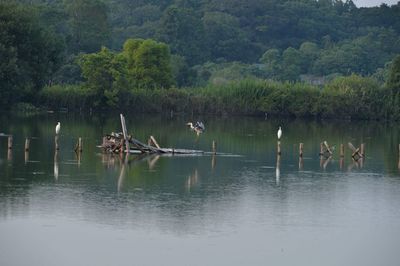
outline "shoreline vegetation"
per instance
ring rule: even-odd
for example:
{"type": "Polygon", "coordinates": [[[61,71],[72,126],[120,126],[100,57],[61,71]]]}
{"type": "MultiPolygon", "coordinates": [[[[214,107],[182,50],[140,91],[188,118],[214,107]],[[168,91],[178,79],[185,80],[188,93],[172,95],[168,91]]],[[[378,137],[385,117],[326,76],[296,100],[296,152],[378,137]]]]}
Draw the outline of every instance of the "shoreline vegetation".
{"type": "Polygon", "coordinates": [[[100,106],[95,91],[88,89],[81,85],[58,85],[46,87],[40,92],[33,103],[37,106],[42,106],[50,110],[58,110],[65,107],[70,111],[88,110],[90,109],[144,113],[193,113],[213,115],[240,115],[309,118],[320,118],[372,120],[400,120],[400,93],[386,86],[380,86],[374,79],[352,75],[348,77],[336,78],[322,87],[301,83],[281,82],[265,80],[243,80],[219,86],[215,85],[199,88],[144,89],[122,90],[113,95],[113,102],[105,100],[100,106]]]}

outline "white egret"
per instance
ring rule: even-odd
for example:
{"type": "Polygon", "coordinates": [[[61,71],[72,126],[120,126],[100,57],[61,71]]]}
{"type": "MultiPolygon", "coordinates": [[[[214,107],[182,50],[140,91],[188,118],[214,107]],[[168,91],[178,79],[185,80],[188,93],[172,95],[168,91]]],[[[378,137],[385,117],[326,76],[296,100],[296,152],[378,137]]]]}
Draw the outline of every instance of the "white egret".
{"type": "Polygon", "coordinates": [[[186,125],[190,126],[191,130],[195,131],[198,136],[201,134],[199,133],[203,133],[205,129],[205,127],[203,123],[204,122],[196,122],[193,126],[193,123],[192,122],[188,122],[186,125]]]}
{"type": "Polygon", "coordinates": [[[58,122],[55,129],[56,135],[58,135],[60,131],[60,126],[61,128],[60,122],[58,122]]]}
{"type": "Polygon", "coordinates": [[[278,140],[280,140],[282,135],[282,130],[280,125],[277,133],[278,140]]]}

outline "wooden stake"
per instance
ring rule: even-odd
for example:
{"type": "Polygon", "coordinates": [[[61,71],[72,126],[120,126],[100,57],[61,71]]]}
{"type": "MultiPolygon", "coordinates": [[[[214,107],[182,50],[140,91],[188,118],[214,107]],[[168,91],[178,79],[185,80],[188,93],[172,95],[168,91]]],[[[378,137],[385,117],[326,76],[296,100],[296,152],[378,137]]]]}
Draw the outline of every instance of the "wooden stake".
{"type": "Polygon", "coordinates": [[[340,147],[340,157],[342,157],[343,159],[344,155],[344,151],[345,153],[344,148],[344,144],[341,144],[340,147]]]}
{"type": "Polygon", "coordinates": [[[130,153],[129,141],[128,138],[126,125],[124,116],[121,113],[120,115],[121,124],[122,128],[124,137],[126,148],[126,153],[130,153]]]}
{"type": "Polygon", "coordinates": [[[324,141],[323,143],[327,151],[327,153],[328,151],[331,156],[333,153],[327,142],[328,141],[324,141]]]}
{"type": "Polygon", "coordinates": [[[318,153],[322,156],[324,153],[324,147],[323,149],[324,146],[322,142],[320,144],[320,153],[318,153]]]}
{"type": "Polygon", "coordinates": [[[30,140],[31,139],[27,138],[25,140],[25,150],[26,152],[29,151],[30,145],[30,140]]]}
{"type": "Polygon", "coordinates": [[[299,145],[299,156],[302,157],[303,155],[303,145],[305,144],[301,143],[299,145]]]}
{"type": "Polygon", "coordinates": [[[158,143],[154,137],[152,136],[150,136],[150,139],[153,145],[154,144],[159,150],[160,148],[160,147],[158,143]]]}
{"type": "Polygon", "coordinates": [[[281,155],[281,144],[279,140],[277,143],[277,154],[280,155],[281,155]]]}
{"type": "Polygon", "coordinates": [[[213,140],[212,145],[212,151],[215,156],[216,153],[216,145],[217,145],[215,140],[213,140]]]}
{"type": "Polygon", "coordinates": [[[13,137],[11,134],[8,138],[8,149],[11,150],[13,146],[13,137]]]}
{"type": "Polygon", "coordinates": [[[79,137],[78,142],[78,148],[79,152],[82,152],[83,148],[82,147],[83,143],[82,145],[82,139],[83,138],[79,137]]]}
{"type": "Polygon", "coordinates": [[[360,152],[363,157],[364,157],[365,153],[365,145],[363,142],[360,146],[360,152]]]}

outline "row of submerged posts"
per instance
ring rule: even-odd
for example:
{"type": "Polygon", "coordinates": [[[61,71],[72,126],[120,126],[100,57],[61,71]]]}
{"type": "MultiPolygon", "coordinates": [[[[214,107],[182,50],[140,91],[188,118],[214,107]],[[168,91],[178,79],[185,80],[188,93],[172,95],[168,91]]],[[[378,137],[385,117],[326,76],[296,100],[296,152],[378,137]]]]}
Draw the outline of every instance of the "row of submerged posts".
{"type": "MultiPolygon", "coordinates": [[[[7,137],[8,141],[7,142],[7,148],[8,152],[7,156],[8,160],[12,160],[12,153],[14,142],[14,140],[13,135],[2,134],[1,137],[7,137]]],[[[26,164],[29,160],[29,155],[31,140],[36,138],[31,138],[27,137],[26,136],[24,146],[25,158],[25,162],[26,164]]],[[[78,160],[80,160],[80,156],[83,150],[83,142],[81,137],[79,137],[74,147],[74,150],[78,158],[78,160]]],[[[60,135],[56,134],[55,139],[55,154],[57,155],[58,152],[60,148],[59,141],[59,136],[60,135]]]]}
{"type": "MultiPolygon", "coordinates": [[[[330,146],[327,141],[320,142],[320,150],[319,154],[320,158],[320,166],[325,169],[332,157],[335,150],[335,146],[330,146]]],[[[365,156],[365,143],[360,144],[360,147],[355,147],[350,141],[347,146],[351,151],[351,159],[362,168],[365,156]]],[[[303,160],[304,150],[304,143],[299,143],[299,169],[302,169],[304,164],[303,160]]],[[[340,168],[343,168],[344,163],[345,151],[345,144],[340,144],[339,154],[340,158],[340,168]]],[[[279,139],[277,145],[277,166],[278,168],[280,163],[281,149],[281,143],[279,139]]],[[[399,146],[399,160],[398,167],[400,170],[400,143],[399,146]]]]}

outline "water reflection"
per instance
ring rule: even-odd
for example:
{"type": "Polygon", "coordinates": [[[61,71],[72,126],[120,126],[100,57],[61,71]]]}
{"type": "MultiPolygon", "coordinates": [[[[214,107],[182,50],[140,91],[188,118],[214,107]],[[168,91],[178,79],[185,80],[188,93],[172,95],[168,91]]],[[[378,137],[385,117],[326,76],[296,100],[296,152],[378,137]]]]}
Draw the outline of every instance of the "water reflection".
{"type": "Polygon", "coordinates": [[[58,180],[59,176],[59,164],[58,151],[56,150],[54,154],[54,177],[56,181],[58,180]]]}
{"type": "Polygon", "coordinates": [[[280,169],[281,159],[281,155],[277,155],[276,164],[276,169],[275,173],[276,181],[276,185],[279,185],[280,179],[280,169]]]}
{"type": "Polygon", "coordinates": [[[29,159],[29,151],[25,151],[24,155],[24,159],[25,165],[28,163],[29,159]]]}
{"type": "Polygon", "coordinates": [[[127,164],[128,156],[129,156],[127,153],[126,157],[126,161],[125,159],[123,163],[121,163],[121,166],[120,173],[118,177],[117,187],[117,191],[120,192],[122,188],[124,179],[125,179],[126,172],[126,168],[128,163],[127,164]]]}
{"type": "Polygon", "coordinates": [[[325,157],[323,154],[321,157],[320,155],[320,166],[323,170],[327,170],[326,169],[328,165],[332,159],[332,156],[325,157]]]}
{"type": "Polygon", "coordinates": [[[352,157],[352,162],[349,164],[347,169],[349,172],[355,169],[361,169],[363,165],[363,160],[362,158],[357,160],[353,158],[352,157]]]}
{"type": "Polygon", "coordinates": [[[214,170],[216,166],[216,154],[213,153],[211,159],[211,169],[214,170]]]}
{"type": "Polygon", "coordinates": [[[304,160],[302,156],[299,156],[299,166],[298,167],[300,171],[304,169],[304,160]]]}
{"type": "MultiPolygon", "coordinates": [[[[11,129],[25,133],[15,137],[14,160],[0,165],[0,218],[2,233],[2,250],[24,253],[21,265],[28,265],[32,258],[24,248],[31,248],[38,257],[53,245],[63,243],[62,248],[53,251],[59,256],[77,245],[91,248],[96,253],[84,253],[80,255],[89,266],[94,254],[101,259],[96,265],[112,264],[112,260],[102,263],[106,253],[97,251],[105,246],[136,247],[139,253],[146,254],[136,261],[142,265],[156,247],[162,249],[169,243],[168,252],[175,256],[184,256],[188,259],[199,250],[221,262],[226,256],[215,255],[215,250],[222,250],[237,256],[259,259],[250,264],[264,265],[266,252],[276,259],[271,262],[279,265],[279,258],[295,258],[300,254],[309,257],[328,253],[337,256],[338,250],[347,249],[351,254],[354,246],[363,247],[366,235],[377,230],[388,230],[377,247],[399,246],[398,203],[400,199],[400,187],[398,151],[394,151],[393,143],[398,143],[399,129],[379,127],[375,124],[351,126],[324,122],[319,123],[292,121],[285,122],[285,139],[281,144],[282,156],[277,156],[275,135],[276,121],[259,119],[209,119],[208,129],[194,145],[192,133],[178,129],[183,119],[175,115],[172,120],[150,117],[134,117],[127,123],[135,126],[135,138],[144,139],[151,133],[165,146],[210,150],[211,141],[218,138],[218,167],[216,167],[216,157],[209,154],[202,156],[125,156],[102,153],[96,147],[104,133],[110,132],[120,126],[113,118],[98,120],[75,117],[62,120],[71,136],[64,135],[59,140],[62,149],[53,154],[53,122],[55,118],[35,120],[12,120],[11,129]],[[338,165],[332,158],[319,158],[319,142],[314,140],[328,138],[334,145],[365,139],[370,135],[367,161],[352,161],[351,157],[341,157],[338,165]],[[38,163],[24,165],[22,143],[25,135],[40,136],[38,147],[52,147],[44,150],[31,149],[29,156],[38,163]],[[83,134],[87,140],[84,158],[76,157],[72,150],[72,140],[83,134]],[[304,142],[304,161],[293,146],[304,142]],[[235,154],[241,156],[226,156],[221,152],[235,154]],[[76,230],[86,233],[70,235],[76,230]],[[87,229],[96,240],[88,237],[87,229]],[[210,237],[216,240],[210,247],[210,237]],[[382,142],[382,136],[391,135],[382,142]],[[351,238],[353,247],[346,241],[351,238]],[[37,248],[38,241],[44,245],[37,248]],[[337,171],[348,167],[348,171],[337,171]],[[15,239],[23,239],[19,244],[15,239]]],[[[127,264],[131,260],[121,252],[116,261],[127,264]]],[[[243,264],[239,259],[220,264],[238,265],[243,264]]],[[[381,258],[399,258],[394,252],[381,258]]],[[[152,261],[151,265],[160,265],[163,261],[152,261]]],[[[6,148],[4,143],[1,150],[4,158],[6,148]]],[[[3,118],[1,126],[10,124],[3,118]]],[[[290,261],[287,265],[297,264],[290,261]]]]}
{"type": "Polygon", "coordinates": [[[7,154],[7,159],[10,163],[12,160],[12,156],[13,158],[12,153],[12,149],[8,149],[7,154]]]}
{"type": "Polygon", "coordinates": [[[147,159],[149,170],[154,170],[156,164],[160,158],[160,155],[156,154],[155,155],[149,156],[147,159]]]}
{"type": "Polygon", "coordinates": [[[191,188],[192,188],[197,184],[199,179],[198,171],[199,170],[195,169],[192,174],[188,176],[185,183],[185,187],[188,192],[190,192],[191,188]]]}

